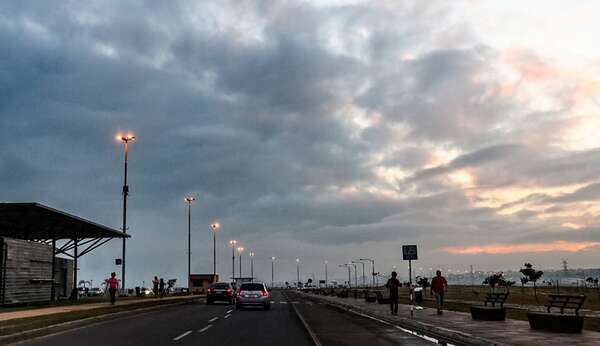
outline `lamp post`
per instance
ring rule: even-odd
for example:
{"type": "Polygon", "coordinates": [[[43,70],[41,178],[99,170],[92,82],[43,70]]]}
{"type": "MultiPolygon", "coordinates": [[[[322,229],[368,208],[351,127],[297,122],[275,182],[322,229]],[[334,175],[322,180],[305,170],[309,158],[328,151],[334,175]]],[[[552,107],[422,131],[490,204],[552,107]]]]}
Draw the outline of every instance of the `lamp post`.
{"type": "Polygon", "coordinates": [[[271,269],[272,269],[271,272],[272,270],[271,277],[271,287],[274,287],[274,264],[276,257],[274,256],[271,257],[272,262],[271,269]]]}
{"type": "Polygon", "coordinates": [[[350,265],[346,264],[341,264],[343,265],[337,265],[340,267],[346,267],[348,271],[348,287],[351,287],[351,272],[350,265]]]}
{"type": "Polygon", "coordinates": [[[374,260],[369,258],[361,258],[360,261],[367,261],[371,262],[372,266],[372,278],[373,282],[372,283],[373,287],[375,287],[375,277],[376,275],[374,267],[374,260]]]}
{"type": "Polygon", "coordinates": [[[210,226],[212,230],[213,234],[213,281],[216,277],[216,234],[218,230],[220,227],[220,223],[218,222],[213,222],[210,226]]]}
{"type": "Polygon", "coordinates": [[[355,287],[358,287],[357,280],[357,266],[356,264],[352,262],[347,264],[354,267],[355,287]]]}
{"type": "Polygon", "coordinates": [[[352,263],[361,264],[362,264],[362,284],[364,288],[365,286],[365,263],[361,261],[352,261],[352,263]]]}
{"type": "Polygon", "coordinates": [[[235,240],[230,240],[229,243],[231,245],[232,249],[232,280],[235,280],[235,247],[237,243],[237,241],[235,240]]]}
{"type": "MultiPolygon", "coordinates": [[[[127,198],[129,191],[129,187],[127,183],[128,163],[128,148],[129,142],[133,142],[136,137],[132,134],[117,134],[116,139],[124,142],[124,182],[122,190],[123,200],[123,224],[122,229],[123,233],[127,233],[127,225],[126,221],[127,209],[127,198]]],[[[122,267],[122,271],[121,288],[123,292],[126,292],[125,278],[126,268],[126,239],[127,238],[123,237],[122,252],[122,259],[121,263],[122,267]]]]}
{"type": "Polygon", "coordinates": [[[299,276],[300,268],[300,259],[298,258],[296,258],[297,268],[297,287],[299,287],[300,283],[300,274],[299,276]]]}
{"type": "Polygon", "coordinates": [[[253,262],[254,264],[254,258],[255,254],[254,252],[250,252],[249,255],[250,259],[251,271],[251,280],[252,282],[254,277],[254,273],[253,266],[254,268],[253,262]]]}
{"type": "Polygon", "coordinates": [[[191,265],[191,206],[192,202],[196,200],[196,198],[194,197],[189,196],[185,198],[185,200],[188,204],[188,276],[187,280],[188,284],[188,292],[190,291],[190,287],[191,265]]]}
{"type": "Polygon", "coordinates": [[[237,250],[239,254],[239,277],[242,278],[242,252],[244,251],[244,247],[241,247],[241,246],[237,248],[237,250]]]}
{"type": "Polygon", "coordinates": [[[327,288],[328,276],[328,261],[326,260],[324,261],[325,269],[325,285],[327,288]]]}

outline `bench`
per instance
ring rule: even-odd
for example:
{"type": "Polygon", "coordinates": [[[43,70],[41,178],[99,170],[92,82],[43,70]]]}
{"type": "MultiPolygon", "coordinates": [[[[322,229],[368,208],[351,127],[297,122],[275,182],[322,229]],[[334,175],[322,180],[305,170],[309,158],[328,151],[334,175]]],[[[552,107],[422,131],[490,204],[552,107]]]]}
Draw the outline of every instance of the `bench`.
{"type": "Polygon", "coordinates": [[[377,295],[375,294],[376,295],[371,294],[371,292],[370,291],[365,289],[363,292],[364,296],[365,302],[372,303],[377,301],[377,295]]]}
{"type": "Polygon", "coordinates": [[[579,315],[579,310],[586,299],[586,295],[575,295],[553,294],[549,294],[545,312],[535,311],[529,311],[527,315],[531,329],[560,333],[581,333],[583,328],[584,316],[579,315]],[[565,309],[572,310],[574,314],[565,314],[565,309]],[[553,309],[561,311],[559,313],[553,311],[553,309]]]}
{"type": "Polygon", "coordinates": [[[493,293],[489,292],[491,293],[486,293],[486,295],[483,306],[471,306],[470,308],[472,319],[478,320],[493,321],[504,321],[506,318],[506,309],[503,305],[508,297],[509,293],[493,293]]]}

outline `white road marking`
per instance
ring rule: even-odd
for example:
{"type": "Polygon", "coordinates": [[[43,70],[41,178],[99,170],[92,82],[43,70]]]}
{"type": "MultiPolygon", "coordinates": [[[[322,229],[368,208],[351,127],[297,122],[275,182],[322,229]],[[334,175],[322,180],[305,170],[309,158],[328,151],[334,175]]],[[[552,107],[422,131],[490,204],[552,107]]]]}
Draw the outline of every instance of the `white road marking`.
{"type": "Polygon", "coordinates": [[[229,314],[227,315],[225,315],[224,318],[225,319],[229,318],[231,315],[229,314]]]}
{"type": "Polygon", "coordinates": [[[191,333],[192,333],[192,331],[188,331],[175,338],[173,338],[173,341],[177,341],[183,338],[191,333]]]}
{"type": "Polygon", "coordinates": [[[200,333],[204,332],[212,327],[212,324],[211,324],[207,325],[207,326],[203,328],[198,331],[200,333]]]}
{"type": "Polygon", "coordinates": [[[270,303],[275,303],[275,301],[270,301],[270,303]]]}
{"type": "Polygon", "coordinates": [[[219,319],[219,317],[215,317],[211,319],[210,318],[209,323],[211,323],[219,319]]]}
{"type": "Polygon", "coordinates": [[[280,301],[280,304],[286,304],[288,303],[284,301],[280,301]]]}
{"type": "Polygon", "coordinates": [[[231,314],[229,313],[233,312],[233,310],[229,310],[225,313],[227,314],[231,314]]]}

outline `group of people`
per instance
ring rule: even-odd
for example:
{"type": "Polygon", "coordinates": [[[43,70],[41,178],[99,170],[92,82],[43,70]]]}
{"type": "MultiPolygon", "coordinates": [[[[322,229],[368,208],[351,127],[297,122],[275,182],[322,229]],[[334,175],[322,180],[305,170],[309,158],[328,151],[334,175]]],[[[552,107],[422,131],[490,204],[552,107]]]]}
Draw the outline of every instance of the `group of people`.
{"type": "MultiPolygon", "coordinates": [[[[443,303],[444,299],[444,295],[447,290],[448,283],[446,279],[441,275],[441,271],[437,269],[436,276],[432,279],[431,286],[431,295],[435,294],[437,310],[437,314],[440,315],[442,314],[443,303]]],[[[392,277],[387,281],[386,286],[389,290],[391,315],[398,315],[398,289],[401,285],[400,281],[397,278],[397,274],[395,271],[391,273],[392,277]]]]}
{"type": "Polygon", "coordinates": [[[153,291],[155,298],[159,298],[157,297],[163,298],[165,294],[165,282],[163,278],[160,278],[160,279],[156,276],[155,275],[153,281],[152,279],[153,287],[153,291]]]}
{"type": "MultiPolygon", "coordinates": [[[[116,294],[120,287],[119,281],[116,277],[116,273],[112,272],[110,277],[105,280],[106,284],[110,297],[110,304],[114,305],[116,301],[116,294]]],[[[165,286],[166,284],[163,278],[159,278],[155,275],[153,281],[152,279],[154,298],[163,298],[165,294],[166,290],[165,286]]]]}

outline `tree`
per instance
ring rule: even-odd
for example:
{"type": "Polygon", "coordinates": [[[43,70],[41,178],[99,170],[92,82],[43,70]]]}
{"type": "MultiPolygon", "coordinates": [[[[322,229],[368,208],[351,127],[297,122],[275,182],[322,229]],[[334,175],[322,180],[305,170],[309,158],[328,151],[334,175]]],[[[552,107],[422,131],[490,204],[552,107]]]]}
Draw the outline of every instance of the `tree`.
{"type": "Polygon", "coordinates": [[[491,287],[492,291],[497,287],[504,287],[508,288],[515,284],[515,282],[513,281],[505,280],[503,272],[498,272],[500,273],[495,273],[487,277],[482,283],[484,285],[488,285],[491,287]]]}
{"type": "Polygon", "coordinates": [[[531,263],[525,263],[523,268],[520,269],[520,271],[524,276],[521,280],[521,281],[523,285],[528,282],[533,282],[534,290],[534,295],[537,302],[538,297],[537,296],[536,283],[543,275],[543,271],[538,271],[534,269],[531,263]]]}

